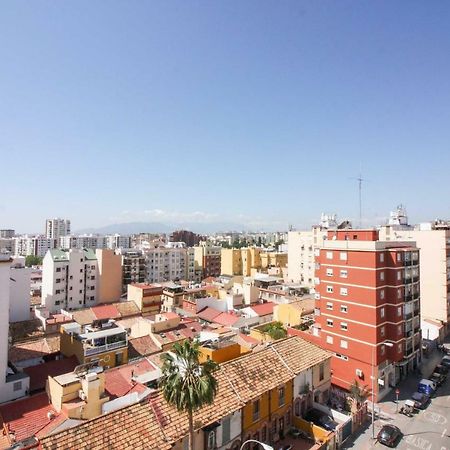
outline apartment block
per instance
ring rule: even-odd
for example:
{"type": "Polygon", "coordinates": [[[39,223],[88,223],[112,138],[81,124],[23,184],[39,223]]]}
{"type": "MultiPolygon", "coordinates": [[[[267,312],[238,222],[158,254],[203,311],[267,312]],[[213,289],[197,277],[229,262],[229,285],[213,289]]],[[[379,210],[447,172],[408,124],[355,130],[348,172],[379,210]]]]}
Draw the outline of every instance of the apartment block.
{"type": "Polygon", "coordinates": [[[46,219],[46,237],[49,239],[55,239],[58,241],[61,236],[70,235],[71,230],[70,221],[71,220],[58,218],[51,219],[46,219]]]}
{"type": "Polygon", "coordinates": [[[213,246],[204,242],[200,245],[194,248],[194,254],[195,264],[198,268],[202,270],[202,278],[212,277],[216,277],[220,275],[221,269],[221,247],[217,246],[213,246]]]}
{"type": "Polygon", "coordinates": [[[195,247],[190,247],[186,249],[186,278],[188,281],[192,281],[196,283],[200,283],[202,279],[203,275],[203,271],[201,266],[199,266],[196,260],[195,255],[195,247]]]}
{"type": "Polygon", "coordinates": [[[158,284],[134,283],[127,284],[127,301],[133,301],[142,313],[142,314],[155,315],[159,313],[161,309],[162,302],[163,286],[158,284]]]}
{"type": "Polygon", "coordinates": [[[96,298],[98,304],[119,302],[122,292],[122,258],[120,255],[116,255],[112,249],[96,249],[95,253],[98,264],[98,276],[97,299],[96,298]]]}
{"type": "Polygon", "coordinates": [[[247,276],[253,276],[257,271],[266,270],[272,267],[283,267],[287,266],[288,254],[280,252],[265,251],[261,248],[257,247],[246,247],[239,249],[230,249],[222,248],[221,255],[221,275],[234,276],[238,275],[247,276]]]}
{"type": "Polygon", "coordinates": [[[380,233],[386,241],[407,241],[414,242],[420,251],[420,276],[421,308],[422,330],[423,338],[442,341],[450,331],[450,226],[446,223],[436,223],[422,224],[414,228],[413,227],[390,225],[381,228],[380,233]]]}
{"type": "Polygon", "coordinates": [[[193,247],[198,245],[203,240],[205,240],[205,236],[202,236],[187,230],[178,230],[173,232],[170,236],[170,242],[184,242],[187,247],[193,247]]]}
{"type": "Polygon", "coordinates": [[[363,384],[370,384],[373,372],[375,381],[374,391],[377,401],[388,392],[388,387],[395,384],[416,368],[421,358],[419,249],[411,242],[401,242],[381,241],[377,230],[337,230],[328,232],[327,238],[316,252],[316,270],[315,274],[316,292],[316,323],[313,331],[322,347],[333,352],[332,365],[332,382],[347,391],[355,380],[363,384]]]}
{"type": "Polygon", "coordinates": [[[14,238],[15,244],[14,243],[15,253],[16,256],[35,256],[44,257],[48,250],[55,249],[58,243],[57,239],[52,238],[48,238],[45,236],[40,235],[36,236],[32,236],[24,235],[25,236],[16,237],[14,238]]]}
{"type": "Polygon", "coordinates": [[[186,278],[187,262],[187,252],[184,243],[169,243],[167,245],[149,249],[145,251],[147,271],[146,281],[150,283],[158,283],[166,281],[181,280],[186,278]]]}
{"type": "Polygon", "coordinates": [[[10,278],[10,291],[9,318],[10,322],[18,322],[28,320],[30,319],[31,297],[30,298],[31,280],[31,275],[32,269],[25,267],[25,257],[16,257],[11,261],[10,278]]]}
{"type": "Polygon", "coordinates": [[[61,250],[55,249],[48,251],[43,260],[42,299],[42,305],[46,307],[50,312],[55,312],[61,309],[72,310],[93,306],[97,303],[99,269],[96,255],[94,251],[90,249],[80,249],[61,250]]]}
{"type": "Polygon", "coordinates": [[[146,279],[147,273],[146,257],[141,250],[120,248],[115,251],[121,257],[122,263],[122,289],[124,293],[130,283],[144,283],[146,279]]]}
{"type": "Polygon", "coordinates": [[[131,246],[131,237],[127,235],[113,234],[115,235],[107,235],[105,236],[106,242],[106,248],[114,250],[117,249],[129,249],[131,246]]]}
{"type": "Polygon", "coordinates": [[[15,230],[11,229],[1,229],[0,232],[0,238],[5,239],[10,239],[14,237],[15,235],[15,230]]]}

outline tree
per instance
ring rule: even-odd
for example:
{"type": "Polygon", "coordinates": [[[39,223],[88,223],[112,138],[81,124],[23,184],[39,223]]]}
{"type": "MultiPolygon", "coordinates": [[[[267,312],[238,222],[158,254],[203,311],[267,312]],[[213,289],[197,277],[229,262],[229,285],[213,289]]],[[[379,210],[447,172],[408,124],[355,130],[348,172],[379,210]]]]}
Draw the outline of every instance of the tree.
{"type": "Polygon", "coordinates": [[[350,394],[352,398],[356,403],[357,408],[361,408],[360,407],[366,400],[370,395],[371,394],[370,389],[368,389],[367,385],[363,385],[358,382],[359,381],[355,379],[353,383],[350,387],[350,394]]]}
{"type": "Polygon", "coordinates": [[[217,364],[210,359],[201,365],[199,361],[199,343],[186,340],[182,343],[175,343],[171,351],[162,355],[163,364],[160,385],[163,395],[167,402],[175,406],[178,410],[187,412],[189,423],[189,449],[194,450],[194,432],[193,413],[205,405],[212,403],[217,391],[217,381],[214,376],[214,372],[217,368],[217,364]]]}
{"type": "Polygon", "coordinates": [[[264,331],[266,333],[274,340],[285,338],[287,334],[286,330],[284,328],[282,323],[278,321],[268,324],[264,331]]]}
{"type": "Polygon", "coordinates": [[[25,259],[25,263],[26,267],[29,267],[37,265],[42,265],[43,259],[43,258],[38,256],[32,255],[28,255],[25,259]]]}

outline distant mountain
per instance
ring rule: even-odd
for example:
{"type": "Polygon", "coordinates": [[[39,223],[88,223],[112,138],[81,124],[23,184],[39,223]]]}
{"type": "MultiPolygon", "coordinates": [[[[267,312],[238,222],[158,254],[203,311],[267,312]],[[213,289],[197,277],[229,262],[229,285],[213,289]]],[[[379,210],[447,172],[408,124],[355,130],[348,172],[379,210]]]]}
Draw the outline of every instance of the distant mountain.
{"type": "Polygon", "coordinates": [[[113,224],[97,228],[88,228],[77,230],[75,234],[112,234],[116,233],[123,234],[152,233],[169,233],[175,230],[183,229],[195,232],[201,234],[205,234],[223,231],[242,231],[246,229],[245,225],[229,222],[210,222],[200,223],[196,222],[192,223],[190,222],[170,224],[166,224],[154,222],[144,223],[146,222],[133,222],[129,223],[125,223],[113,224]]]}

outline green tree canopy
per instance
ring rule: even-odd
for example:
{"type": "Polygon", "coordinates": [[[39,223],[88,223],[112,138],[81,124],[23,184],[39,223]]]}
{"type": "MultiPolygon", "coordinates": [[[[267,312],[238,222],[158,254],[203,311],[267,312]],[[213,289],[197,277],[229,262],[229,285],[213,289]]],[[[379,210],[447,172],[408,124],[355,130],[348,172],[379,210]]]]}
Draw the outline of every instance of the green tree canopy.
{"type": "Polygon", "coordinates": [[[264,332],[268,334],[272,339],[276,340],[281,339],[286,337],[287,333],[282,323],[278,321],[268,324],[264,330],[264,332]]]}
{"type": "Polygon", "coordinates": [[[25,263],[26,267],[29,267],[37,265],[42,265],[43,259],[43,258],[38,256],[32,255],[28,255],[25,259],[25,263]]]}
{"type": "Polygon", "coordinates": [[[189,449],[194,450],[194,434],[193,413],[207,404],[211,404],[215,397],[217,390],[217,381],[214,376],[214,372],[217,368],[217,364],[210,359],[201,365],[199,361],[199,343],[187,340],[182,343],[175,343],[172,350],[162,355],[163,364],[160,385],[163,395],[167,402],[175,406],[180,411],[187,411],[189,422],[189,449]]]}

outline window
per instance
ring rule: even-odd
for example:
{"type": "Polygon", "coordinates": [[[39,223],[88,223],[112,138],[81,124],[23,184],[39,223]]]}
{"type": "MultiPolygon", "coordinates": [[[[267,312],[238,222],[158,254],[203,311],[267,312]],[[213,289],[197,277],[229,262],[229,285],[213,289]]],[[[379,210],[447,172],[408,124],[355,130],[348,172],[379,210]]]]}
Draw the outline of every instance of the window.
{"type": "Polygon", "coordinates": [[[380,317],[383,318],[385,317],[385,309],[383,306],[380,310],[380,317]]]}
{"type": "Polygon", "coordinates": [[[383,288],[381,291],[380,289],[380,299],[384,299],[385,297],[385,292],[383,288]]]}
{"type": "Polygon", "coordinates": [[[402,278],[402,273],[401,271],[397,271],[397,279],[399,282],[402,278]]]}
{"type": "Polygon", "coordinates": [[[402,293],[401,289],[398,289],[397,292],[397,296],[399,300],[402,296],[402,293]]]}
{"type": "Polygon", "coordinates": [[[397,334],[400,335],[402,334],[402,325],[398,325],[397,330],[397,334]]]}
{"type": "Polygon", "coordinates": [[[340,307],[340,311],[343,313],[347,313],[348,311],[348,306],[346,305],[341,305],[340,307]]]}
{"type": "Polygon", "coordinates": [[[56,270],[56,272],[61,272],[61,268],[59,267],[57,267],[56,270]]]}
{"type": "Polygon", "coordinates": [[[333,293],[333,286],[329,286],[329,284],[326,289],[327,289],[327,293],[333,293]]]}
{"type": "Polygon", "coordinates": [[[401,253],[397,253],[397,262],[401,262],[402,261],[402,257],[401,253]]]}
{"type": "Polygon", "coordinates": [[[380,274],[380,280],[383,281],[384,281],[385,277],[385,275],[384,271],[381,271],[380,274]]]}
{"type": "Polygon", "coordinates": [[[326,309],[331,310],[333,309],[333,303],[331,302],[327,302],[326,307],[326,309]]]}
{"type": "Polygon", "coordinates": [[[82,267],[80,270],[80,273],[84,272],[83,271],[82,267]]]}
{"type": "Polygon", "coordinates": [[[253,422],[255,422],[259,420],[260,414],[260,402],[261,401],[257,400],[253,402],[253,422]]]}
{"type": "Polygon", "coordinates": [[[380,253],[379,256],[379,260],[380,262],[384,262],[384,253],[380,253]]]}
{"type": "Polygon", "coordinates": [[[223,419],[222,420],[222,443],[224,444],[230,441],[231,436],[230,429],[230,418],[229,416],[223,419]]]}
{"type": "Polygon", "coordinates": [[[62,280],[58,278],[57,280],[56,278],[56,283],[60,283],[61,281],[62,280]]]}
{"type": "Polygon", "coordinates": [[[319,381],[322,381],[324,378],[324,363],[320,363],[319,368],[319,381]]]}
{"type": "Polygon", "coordinates": [[[327,251],[326,254],[326,259],[331,259],[329,260],[333,259],[333,252],[329,251],[327,251]]]}
{"type": "Polygon", "coordinates": [[[385,345],[381,345],[381,350],[380,348],[381,354],[382,355],[386,354],[385,353],[385,345]]]}
{"type": "Polygon", "coordinates": [[[279,407],[283,406],[285,403],[285,389],[284,387],[280,387],[278,390],[278,403],[279,407]]]}
{"type": "Polygon", "coordinates": [[[336,357],[345,361],[348,361],[348,357],[344,355],[337,353],[335,353],[335,355],[336,357]]]}
{"type": "Polygon", "coordinates": [[[333,320],[331,319],[327,319],[327,326],[332,327],[333,327],[333,320]]]}
{"type": "Polygon", "coordinates": [[[22,388],[22,381],[18,381],[13,383],[13,391],[20,391],[22,388]]]}
{"type": "Polygon", "coordinates": [[[344,340],[341,340],[340,343],[340,347],[346,349],[348,348],[348,341],[344,340]]]}
{"type": "Polygon", "coordinates": [[[55,293],[56,294],[60,294],[61,291],[60,290],[56,290],[55,293]]]}
{"type": "Polygon", "coordinates": [[[348,294],[348,289],[344,287],[341,287],[340,290],[340,294],[343,296],[347,296],[348,294]]]}
{"type": "Polygon", "coordinates": [[[347,331],[348,329],[348,324],[345,322],[341,322],[341,327],[340,325],[341,330],[347,331]]]}
{"type": "Polygon", "coordinates": [[[380,329],[380,334],[381,336],[385,336],[385,328],[383,325],[380,329]]]}
{"type": "Polygon", "coordinates": [[[207,447],[208,449],[212,449],[215,447],[216,439],[215,430],[213,430],[209,432],[208,436],[208,440],[207,447]]]}
{"type": "Polygon", "coordinates": [[[398,351],[399,353],[402,352],[402,344],[398,344],[398,351]]]}
{"type": "Polygon", "coordinates": [[[326,342],[330,344],[333,344],[333,337],[329,335],[327,335],[326,338],[326,342]]]}
{"type": "Polygon", "coordinates": [[[347,261],[347,252],[340,252],[340,260],[343,261],[347,261]]]}
{"type": "Polygon", "coordinates": [[[347,278],[348,274],[348,271],[346,270],[340,270],[340,277],[345,278],[347,278]]]}
{"type": "Polygon", "coordinates": [[[326,270],[326,275],[329,276],[333,276],[333,270],[334,269],[328,268],[326,270]]]}

